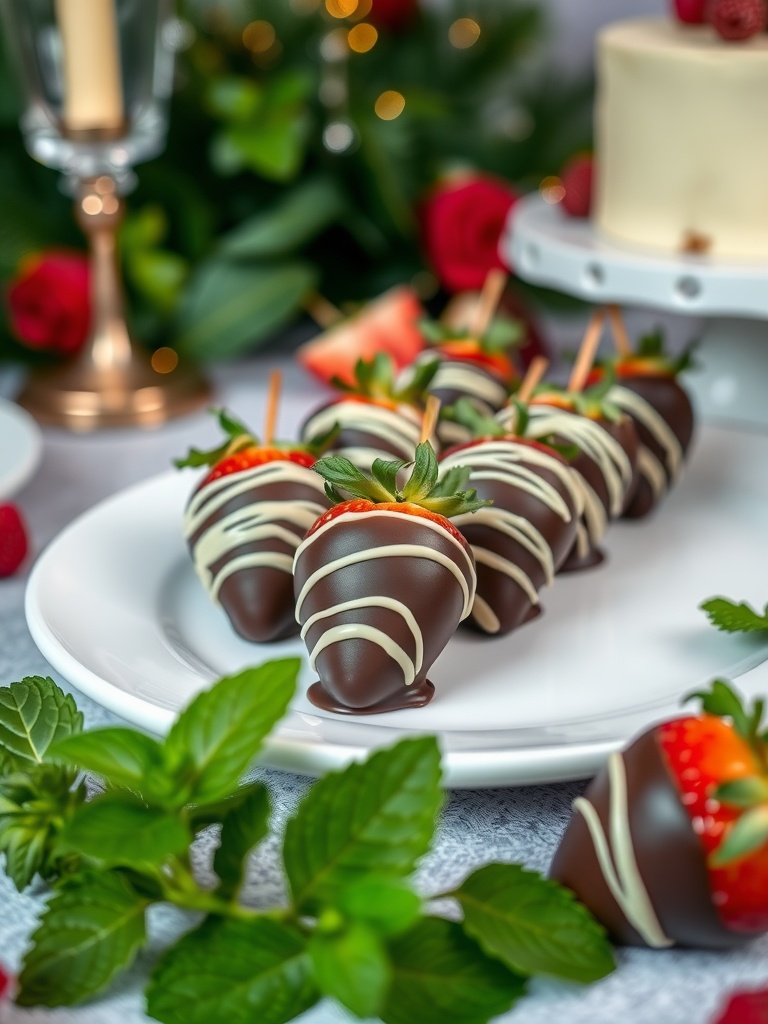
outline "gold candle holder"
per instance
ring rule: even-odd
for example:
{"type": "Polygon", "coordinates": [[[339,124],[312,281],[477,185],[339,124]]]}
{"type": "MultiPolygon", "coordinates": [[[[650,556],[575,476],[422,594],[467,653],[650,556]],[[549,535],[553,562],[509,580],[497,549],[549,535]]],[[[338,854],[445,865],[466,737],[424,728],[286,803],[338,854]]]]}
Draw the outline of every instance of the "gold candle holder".
{"type": "Polygon", "coordinates": [[[75,204],[75,214],[79,225],[88,239],[90,252],[92,324],[90,337],[79,355],[65,365],[33,371],[18,398],[19,403],[42,423],[84,432],[107,427],[154,426],[174,417],[190,412],[210,401],[211,387],[196,370],[179,363],[174,350],[164,349],[152,355],[132,343],[125,321],[123,297],[118,264],[116,232],[123,215],[124,205],[113,178],[104,175],[80,181],[75,204]]]}

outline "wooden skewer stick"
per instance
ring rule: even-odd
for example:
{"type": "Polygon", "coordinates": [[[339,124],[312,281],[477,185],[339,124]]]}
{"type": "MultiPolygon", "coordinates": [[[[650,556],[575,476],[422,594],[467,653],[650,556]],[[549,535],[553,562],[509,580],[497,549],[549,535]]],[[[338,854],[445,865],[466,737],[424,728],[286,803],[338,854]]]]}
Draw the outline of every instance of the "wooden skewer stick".
{"type": "Polygon", "coordinates": [[[264,431],[263,444],[266,448],[273,443],[282,378],[281,370],[273,370],[270,375],[268,397],[264,431]]]}
{"type": "Polygon", "coordinates": [[[310,317],[324,330],[329,329],[345,319],[344,313],[320,293],[312,291],[305,298],[303,307],[310,317]]]}
{"type": "Polygon", "coordinates": [[[572,392],[578,392],[582,391],[593,365],[602,334],[605,312],[602,308],[597,308],[592,314],[581,344],[568,384],[568,390],[572,392]]]}
{"type": "Polygon", "coordinates": [[[430,439],[434,431],[438,418],[441,404],[440,399],[433,395],[429,395],[427,399],[426,407],[422,423],[420,442],[421,443],[430,439]]]}
{"type": "Polygon", "coordinates": [[[608,315],[613,338],[617,351],[622,358],[628,358],[632,353],[632,347],[623,317],[619,305],[612,304],[607,306],[608,315]]]}
{"type": "Polygon", "coordinates": [[[478,304],[469,327],[471,336],[477,339],[482,338],[488,328],[500,302],[507,280],[506,272],[498,268],[490,271],[486,277],[478,304]]]}
{"type": "Polygon", "coordinates": [[[545,356],[538,355],[531,363],[517,392],[513,397],[526,404],[531,397],[535,389],[541,381],[549,365],[549,361],[545,356]]]}

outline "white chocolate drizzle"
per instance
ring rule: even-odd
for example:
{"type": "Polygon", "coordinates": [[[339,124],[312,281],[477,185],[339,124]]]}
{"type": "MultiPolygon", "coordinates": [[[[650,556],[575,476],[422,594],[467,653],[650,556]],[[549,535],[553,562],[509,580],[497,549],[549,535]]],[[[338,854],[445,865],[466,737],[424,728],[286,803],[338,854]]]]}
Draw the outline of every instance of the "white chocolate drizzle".
{"type": "Polygon", "coordinates": [[[472,402],[485,415],[491,415],[507,402],[507,390],[501,382],[495,379],[486,371],[466,361],[454,360],[441,360],[434,377],[429,386],[429,391],[448,390],[459,391],[477,402],[472,402]]]}
{"type": "Polygon", "coordinates": [[[615,752],[608,757],[609,803],[609,837],[606,833],[595,807],[584,797],[577,798],[573,805],[574,811],[582,814],[588,829],[603,877],[613,897],[627,920],[649,946],[656,948],[666,948],[675,944],[663,932],[640,873],[634,851],[629,818],[626,770],[622,754],[615,752]]]}
{"type": "MultiPolygon", "coordinates": [[[[540,501],[567,524],[573,517],[571,509],[561,493],[530,466],[550,471],[559,481],[570,498],[577,515],[581,514],[584,506],[584,496],[571,467],[543,451],[508,440],[489,440],[454,453],[443,460],[440,467],[446,470],[462,464],[471,470],[470,484],[493,480],[520,491],[524,491],[540,501]]],[[[512,538],[539,561],[546,585],[552,584],[555,569],[552,549],[542,534],[528,519],[498,506],[492,506],[455,517],[453,521],[459,527],[475,523],[488,526],[512,538]]],[[[515,581],[534,605],[539,603],[538,592],[530,577],[514,562],[479,545],[471,545],[476,561],[506,575],[515,581]]],[[[476,596],[473,617],[487,632],[497,632],[500,627],[498,619],[484,600],[480,605],[476,596]],[[484,623],[495,624],[495,628],[487,629],[484,623]]]]}
{"type": "Polygon", "coordinates": [[[616,385],[609,392],[608,399],[644,426],[655,437],[665,454],[665,464],[671,483],[677,479],[682,470],[684,455],[680,442],[668,423],[648,401],[631,389],[616,385]]]}
{"type": "Polygon", "coordinates": [[[374,458],[390,459],[399,457],[407,461],[412,460],[420,438],[421,420],[418,411],[406,405],[400,405],[395,409],[362,401],[346,401],[342,400],[319,411],[309,419],[302,429],[302,439],[306,441],[327,432],[337,423],[341,429],[349,429],[369,434],[374,442],[380,440],[387,448],[378,449],[372,446],[356,446],[343,449],[344,456],[359,467],[369,469],[374,458]]]}
{"type": "Polygon", "coordinates": [[[293,559],[290,553],[267,550],[245,553],[232,558],[232,553],[242,546],[260,541],[278,541],[295,549],[308,529],[327,508],[327,503],[321,503],[324,493],[322,479],[311,470],[288,460],[276,460],[250,469],[223,476],[207,484],[192,496],[184,514],[184,534],[189,541],[210,520],[209,524],[197,538],[192,553],[196,572],[215,603],[222,585],[234,573],[252,568],[266,567],[292,573],[293,559]],[[302,485],[318,492],[318,501],[291,498],[259,501],[257,497],[259,489],[276,484],[302,485]],[[221,518],[217,518],[224,507],[234,499],[252,492],[255,500],[221,518]],[[218,572],[214,573],[211,567],[222,562],[218,572]]]}
{"type": "MultiPolygon", "coordinates": [[[[386,595],[367,595],[341,602],[311,614],[303,625],[301,635],[305,639],[312,626],[339,613],[366,608],[383,608],[402,615],[414,639],[414,657],[410,656],[404,648],[380,629],[363,623],[347,623],[334,625],[324,631],[310,652],[310,663],[314,668],[318,655],[330,645],[349,639],[364,639],[377,644],[402,668],[405,685],[411,685],[422,667],[424,646],[422,633],[412,611],[403,603],[386,595]]],[[[341,569],[367,561],[395,557],[428,559],[443,566],[455,577],[463,597],[462,620],[470,613],[475,594],[476,574],[472,557],[463,544],[438,523],[424,517],[413,517],[413,522],[438,534],[440,538],[456,548],[458,560],[426,544],[384,544],[366,548],[330,561],[311,574],[302,586],[296,602],[296,618],[300,623],[302,608],[316,584],[341,569]]],[[[304,540],[296,552],[294,569],[302,555],[329,529],[374,517],[403,518],[401,513],[376,509],[363,513],[343,513],[325,524],[304,540]]]]}

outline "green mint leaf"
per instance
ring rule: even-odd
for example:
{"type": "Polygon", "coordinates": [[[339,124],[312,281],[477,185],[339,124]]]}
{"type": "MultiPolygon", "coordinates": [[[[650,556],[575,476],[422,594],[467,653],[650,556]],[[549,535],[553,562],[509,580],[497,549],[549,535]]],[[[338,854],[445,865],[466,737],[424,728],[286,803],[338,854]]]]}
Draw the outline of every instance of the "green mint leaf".
{"type": "Polygon", "coordinates": [[[768,630],[768,604],[762,615],[744,602],[737,604],[724,597],[715,597],[702,602],[699,607],[707,614],[710,621],[718,630],[730,632],[747,632],[768,630]]]}
{"type": "Polygon", "coordinates": [[[721,867],[741,858],[761,848],[768,840],[768,805],[764,804],[748,810],[736,820],[728,831],[723,842],[718,846],[708,860],[711,867],[721,867]]]}
{"type": "Polygon", "coordinates": [[[752,733],[752,725],[750,717],[746,713],[739,697],[729,684],[723,680],[717,679],[712,682],[710,691],[699,691],[689,694],[683,699],[683,703],[695,698],[701,699],[703,712],[717,716],[731,718],[737,732],[744,738],[750,740],[752,733]]]}
{"type": "Polygon", "coordinates": [[[185,936],[163,956],[153,974],[147,993],[147,1012],[162,1024],[284,1024],[314,1005],[318,996],[304,939],[299,932],[270,918],[257,917],[250,921],[210,918],[199,928],[185,936]]]}
{"type": "Polygon", "coordinates": [[[72,696],[66,694],[49,678],[35,676],[25,678],[0,689],[0,747],[15,766],[42,763],[50,746],[55,742],[82,730],[83,716],[77,709],[72,696]]]}
{"type": "Polygon", "coordinates": [[[317,782],[287,825],[283,848],[284,864],[296,907],[301,911],[310,910],[341,888],[374,870],[381,875],[403,879],[412,872],[418,859],[428,851],[443,797],[440,786],[440,754],[435,738],[406,739],[391,748],[376,752],[365,762],[352,764],[341,772],[328,774],[317,782]]]}
{"type": "Polygon", "coordinates": [[[557,883],[516,865],[491,864],[471,874],[454,894],[464,910],[464,928],[489,955],[496,957],[514,970],[526,974],[547,974],[571,981],[592,982],[610,973],[615,966],[610,944],[603,929],[584,906],[577,902],[571,892],[557,883]]]}
{"type": "Polygon", "coordinates": [[[196,832],[212,825],[220,823],[247,800],[254,791],[262,789],[262,783],[255,781],[238,786],[229,796],[217,801],[186,807],[186,815],[193,828],[196,832]]]}
{"type": "Polygon", "coordinates": [[[391,941],[389,947],[393,973],[393,980],[380,1016],[384,1024],[483,1024],[509,1009],[524,992],[526,981],[497,960],[487,957],[476,943],[466,935],[457,923],[435,917],[427,917],[420,920],[411,930],[391,941]]]}
{"type": "Polygon", "coordinates": [[[262,784],[253,784],[242,802],[223,817],[220,844],[214,856],[213,868],[220,881],[218,892],[221,897],[236,899],[242,884],[247,866],[247,855],[267,835],[270,806],[268,792],[262,784]]]}
{"type": "Polygon", "coordinates": [[[335,900],[335,906],[344,918],[367,923],[379,934],[387,936],[396,935],[412,925],[420,913],[421,903],[420,897],[401,881],[373,873],[350,883],[340,890],[335,900]]]}
{"type": "Polygon", "coordinates": [[[56,743],[49,749],[49,758],[77,768],[92,772],[99,775],[112,786],[125,787],[149,796],[157,789],[157,778],[163,775],[163,751],[160,743],[143,733],[127,728],[104,728],[74,735],[56,743]]]}
{"type": "Polygon", "coordinates": [[[47,849],[49,838],[48,828],[41,828],[33,816],[20,812],[12,817],[4,815],[2,803],[0,801],[0,852],[5,854],[5,870],[19,892],[23,891],[32,881],[36,874],[42,871],[47,858],[47,849]]]}
{"type": "Polygon", "coordinates": [[[27,952],[19,979],[20,989],[15,1001],[22,1006],[56,1006],[77,1004],[99,992],[121,971],[129,967],[146,938],[144,917],[147,903],[134,892],[126,880],[115,874],[89,873],[75,878],[53,895],[32,938],[32,948],[27,952]]]}
{"type": "Polygon", "coordinates": [[[417,445],[414,466],[410,476],[402,490],[402,496],[405,501],[420,502],[427,498],[438,481],[438,467],[436,455],[432,446],[427,440],[417,445]]]}
{"type": "Polygon", "coordinates": [[[147,864],[159,865],[172,856],[184,853],[188,848],[190,841],[189,830],[176,814],[133,801],[127,793],[124,797],[115,793],[99,797],[79,809],[65,824],[59,836],[59,849],[63,852],[77,852],[101,864],[137,867],[147,864]]]}
{"type": "Polygon", "coordinates": [[[749,808],[761,804],[768,803],[768,779],[755,775],[732,780],[719,785],[713,793],[713,798],[726,805],[738,808],[749,808]]]}
{"type": "Polygon", "coordinates": [[[378,1017],[391,980],[391,971],[386,950],[380,938],[365,924],[354,922],[337,934],[326,934],[317,929],[309,941],[308,949],[317,983],[324,995],[334,998],[359,1018],[378,1017]]]}
{"type": "Polygon", "coordinates": [[[179,717],[168,734],[165,744],[165,758],[169,771],[179,782],[179,801],[205,803],[221,799],[231,794],[243,774],[258,752],[264,739],[285,713],[295,690],[300,661],[297,657],[269,661],[260,667],[247,669],[237,675],[222,679],[209,690],[198,695],[179,717]]]}

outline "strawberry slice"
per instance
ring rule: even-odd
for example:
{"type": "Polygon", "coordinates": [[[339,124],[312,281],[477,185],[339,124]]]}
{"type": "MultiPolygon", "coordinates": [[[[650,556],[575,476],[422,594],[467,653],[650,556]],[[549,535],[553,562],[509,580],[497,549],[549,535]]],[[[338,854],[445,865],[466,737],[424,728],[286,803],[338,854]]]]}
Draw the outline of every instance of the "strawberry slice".
{"type": "Polygon", "coordinates": [[[403,284],[392,289],[365,305],[357,314],[327,330],[298,349],[296,357],[301,366],[327,384],[336,378],[349,385],[354,384],[356,366],[359,360],[370,360],[379,352],[390,355],[398,369],[402,369],[413,361],[425,345],[417,325],[425,313],[415,290],[403,284]]]}

